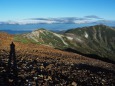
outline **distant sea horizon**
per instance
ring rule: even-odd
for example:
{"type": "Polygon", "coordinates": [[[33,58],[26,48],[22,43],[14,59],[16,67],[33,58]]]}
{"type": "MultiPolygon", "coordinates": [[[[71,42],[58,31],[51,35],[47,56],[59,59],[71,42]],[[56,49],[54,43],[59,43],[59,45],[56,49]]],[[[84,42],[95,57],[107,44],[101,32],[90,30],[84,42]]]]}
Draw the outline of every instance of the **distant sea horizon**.
{"type": "MultiPolygon", "coordinates": [[[[18,34],[30,32],[37,29],[42,28],[53,31],[61,31],[75,28],[82,27],[84,27],[96,25],[98,24],[28,24],[24,25],[14,24],[0,24],[0,32],[6,32],[10,34],[18,34]]],[[[112,25],[107,25],[110,26],[114,26],[112,25]]]]}

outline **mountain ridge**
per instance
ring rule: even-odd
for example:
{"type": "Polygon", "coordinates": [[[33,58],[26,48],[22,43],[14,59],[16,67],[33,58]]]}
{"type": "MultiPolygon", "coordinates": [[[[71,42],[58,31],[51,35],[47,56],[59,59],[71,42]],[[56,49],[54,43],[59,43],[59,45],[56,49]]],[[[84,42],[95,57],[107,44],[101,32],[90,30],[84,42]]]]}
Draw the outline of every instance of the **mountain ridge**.
{"type": "Polygon", "coordinates": [[[107,58],[107,59],[115,61],[115,55],[114,57],[115,51],[114,53],[115,49],[115,30],[111,27],[110,27],[103,25],[96,25],[94,26],[86,27],[71,29],[66,31],[65,30],[63,34],[59,34],[45,29],[43,28],[38,29],[31,32],[17,35],[14,35],[13,41],[17,42],[21,42],[25,44],[31,43],[33,44],[44,45],[52,47],[58,49],[65,50],[69,48],[73,49],[84,54],[84,55],[88,54],[91,55],[96,55],[103,58],[107,58]]]}
{"type": "Polygon", "coordinates": [[[114,55],[115,51],[114,53],[115,47],[115,43],[114,45],[115,41],[115,37],[114,39],[115,35],[115,31],[114,29],[104,25],[98,25],[94,26],[88,27],[79,28],[78,30],[78,28],[66,31],[66,35],[68,36],[68,34],[74,34],[75,37],[76,35],[75,39],[76,37],[80,39],[81,38],[82,43],[79,42],[81,41],[73,40],[75,41],[74,43],[74,47],[79,50],[82,49],[81,51],[86,54],[90,53],[98,55],[102,57],[111,57],[115,58],[114,55]],[[82,28],[82,32],[81,30],[82,28]],[[106,54],[107,53],[109,54],[106,54]]]}
{"type": "Polygon", "coordinates": [[[22,37],[21,40],[23,37],[26,41],[27,39],[29,43],[29,40],[31,42],[39,44],[44,44],[52,46],[53,45],[55,47],[59,47],[63,46],[64,47],[65,45],[65,48],[67,44],[68,45],[63,39],[64,36],[60,34],[55,33],[42,28],[43,29],[38,29],[31,32],[32,33],[21,34],[23,35],[17,35],[17,37],[15,37],[15,40],[19,41],[21,39],[19,37],[21,36],[22,37]]]}

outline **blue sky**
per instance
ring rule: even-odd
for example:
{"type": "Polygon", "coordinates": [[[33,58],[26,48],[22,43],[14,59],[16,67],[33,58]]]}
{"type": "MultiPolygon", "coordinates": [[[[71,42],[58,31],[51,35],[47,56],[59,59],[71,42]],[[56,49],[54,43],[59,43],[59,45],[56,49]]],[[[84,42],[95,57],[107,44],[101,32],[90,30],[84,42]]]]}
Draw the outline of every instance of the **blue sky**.
{"type": "Polygon", "coordinates": [[[67,17],[81,17],[93,15],[109,20],[115,20],[115,0],[0,0],[0,21],[18,20],[24,19],[35,18],[50,18],[67,17]]]}

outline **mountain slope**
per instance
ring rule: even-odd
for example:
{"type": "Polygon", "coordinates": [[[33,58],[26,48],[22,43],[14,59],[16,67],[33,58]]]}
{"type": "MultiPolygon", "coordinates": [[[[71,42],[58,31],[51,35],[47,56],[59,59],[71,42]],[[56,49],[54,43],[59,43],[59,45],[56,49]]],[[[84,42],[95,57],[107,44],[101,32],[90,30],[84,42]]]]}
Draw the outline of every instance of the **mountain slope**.
{"type": "Polygon", "coordinates": [[[11,43],[13,39],[13,35],[8,34],[4,32],[0,32],[0,48],[5,48],[6,50],[6,46],[10,44],[8,43],[11,43]]]}
{"type": "Polygon", "coordinates": [[[63,40],[67,38],[65,37],[64,36],[50,31],[43,29],[39,29],[34,31],[33,31],[30,33],[20,35],[16,35],[14,39],[16,41],[20,41],[26,43],[32,43],[43,44],[51,46],[57,48],[63,48],[68,46],[68,44],[63,40]]]}
{"type": "Polygon", "coordinates": [[[74,49],[86,54],[94,54],[98,55],[102,57],[105,57],[110,59],[115,60],[115,55],[114,57],[115,51],[115,29],[112,28],[104,25],[97,25],[95,26],[87,27],[72,29],[65,32],[66,37],[71,38],[71,42],[70,43],[74,46],[72,46],[74,49]]]}
{"type": "Polygon", "coordinates": [[[40,44],[49,46],[60,49],[64,49],[65,51],[65,49],[70,48],[75,50],[81,53],[86,54],[90,54],[100,56],[99,58],[102,57],[106,57],[107,59],[114,60],[115,62],[115,55],[114,57],[115,51],[115,29],[112,28],[104,25],[96,25],[94,26],[87,27],[72,29],[68,30],[62,35],[63,34],[58,34],[44,29],[40,29],[33,31],[30,33],[23,34],[19,35],[15,35],[14,40],[18,42],[29,43],[40,44]]]}

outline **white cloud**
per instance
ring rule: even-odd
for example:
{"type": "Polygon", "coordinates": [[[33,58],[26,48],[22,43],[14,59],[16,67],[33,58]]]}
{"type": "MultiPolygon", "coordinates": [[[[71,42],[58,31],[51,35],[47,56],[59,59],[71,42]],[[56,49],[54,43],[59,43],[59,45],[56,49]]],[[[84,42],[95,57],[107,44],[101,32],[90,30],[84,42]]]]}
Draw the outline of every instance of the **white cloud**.
{"type": "MultiPolygon", "coordinates": [[[[13,21],[8,21],[3,23],[12,24],[37,24],[44,23],[48,24],[59,23],[70,23],[68,24],[72,23],[79,24],[89,23],[100,22],[104,21],[103,24],[105,22],[104,19],[94,15],[89,15],[91,16],[86,16],[81,18],[79,17],[67,17],[53,18],[33,18],[21,20],[13,21]]],[[[3,22],[0,23],[1,25],[3,22]]],[[[108,22],[110,22],[109,20],[108,22]]]]}

